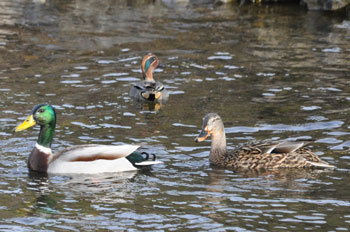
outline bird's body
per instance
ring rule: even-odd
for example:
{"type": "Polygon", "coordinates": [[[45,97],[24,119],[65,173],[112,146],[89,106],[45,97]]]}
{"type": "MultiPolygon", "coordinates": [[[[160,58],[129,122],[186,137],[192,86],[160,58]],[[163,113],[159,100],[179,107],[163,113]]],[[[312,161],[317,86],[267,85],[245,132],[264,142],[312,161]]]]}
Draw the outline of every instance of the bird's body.
{"type": "Polygon", "coordinates": [[[163,102],[167,100],[169,95],[162,83],[156,82],[153,78],[153,71],[157,68],[158,64],[158,57],[152,54],[149,54],[144,57],[142,61],[141,68],[143,76],[143,80],[134,84],[130,90],[129,95],[135,99],[141,101],[147,101],[152,102],[159,101],[163,102]]]}
{"type": "Polygon", "coordinates": [[[135,83],[130,90],[130,91],[129,95],[134,97],[134,99],[141,101],[152,101],[150,102],[157,101],[165,101],[167,100],[169,95],[167,91],[165,89],[162,83],[154,81],[142,81],[135,83]]]}
{"type": "Polygon", "coordinates": [[[34,107],[32,114],[20,125],[16,127],[15,132],[24,130],[38,123],[41,126],[38,140],[29,157],[28,162],[28,168],[34,171],[52,173],[73,173],[90,174],[108,172],[112,172],[131,171],[136,170],[140,167],[161,163],[160,161],[156,161],[154,156],[150,161],[147,153],[144,154],[136,151],[139,147],[135,145],[100,145],[96,144],[72,146],[61,150],[53,155],[51,145],[56,123],[56,115],[52,106],[45,104],[41,104],[34,107]]]}
{"type": "Polygon", "coordinates": [[[196,139],[197,142],[203,141],[210,135],[212,135],[212,142],[209,159],[212,164],[223,167],[250,169],[265,169],[288,168],[304,168],[315,167],[332,168],[335,167],[322,160],[308,148],[304,146],[311,142],[307,141],[255,141],[247,143],[237,147],[232,150],[228,150],[226,146],[226,138],[224,130],[224,126],[220,116],[215,113],[210,113],[205,116],[201,133],[196,139]]]}
{"type": "Polygon", "coordinates": [[[309,142],[299,141],[254,141],[239,146],[231,150],[222,151],[219,149],[211,149],[210,158],[211,163],[219,166],[236,168],[237,167],[247,169],[264,169],[287,168],[325,167],[334,167],[323,161],[308,148],[303,146],[309,142]],[[286,146],[289,148],[282,148],[286,146]]]}

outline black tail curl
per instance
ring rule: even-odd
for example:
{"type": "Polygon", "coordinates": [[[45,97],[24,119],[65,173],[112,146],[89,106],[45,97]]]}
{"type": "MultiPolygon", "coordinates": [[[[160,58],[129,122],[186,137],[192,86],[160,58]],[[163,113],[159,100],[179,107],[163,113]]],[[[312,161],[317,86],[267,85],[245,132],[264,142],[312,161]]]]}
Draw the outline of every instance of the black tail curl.
{"type": "Polygon", "coordinates": [[[144,158],[146,159],[143,161],[147,161],[150,160],[150,154],[152,156],[152,161],[155,161],[156,159],[156,155],[152,153],[153,154],[146,153],[148,152],[141,152],[141,156],[142,155],[146,156],[144,158]]]}

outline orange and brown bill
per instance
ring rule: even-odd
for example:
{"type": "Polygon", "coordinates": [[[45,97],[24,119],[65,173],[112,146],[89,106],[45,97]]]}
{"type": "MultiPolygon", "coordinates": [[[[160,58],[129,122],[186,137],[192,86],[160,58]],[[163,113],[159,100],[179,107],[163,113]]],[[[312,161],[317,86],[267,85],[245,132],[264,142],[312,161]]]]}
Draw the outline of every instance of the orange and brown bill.
{"type": "Polygon", "coordinates": [[[201,142],[208,138],[208,137],[210,134],[210,132],[207,126],[206,127],[202,129],[202,130],[195,140],[195,142],[201,142]]]}

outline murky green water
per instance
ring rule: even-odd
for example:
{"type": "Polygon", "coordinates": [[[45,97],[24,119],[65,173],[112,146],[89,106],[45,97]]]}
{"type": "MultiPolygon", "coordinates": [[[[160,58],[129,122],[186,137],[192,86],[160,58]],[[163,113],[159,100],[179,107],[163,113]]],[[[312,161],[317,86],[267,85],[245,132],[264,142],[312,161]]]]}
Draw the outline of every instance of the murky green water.
{"type": "Polygon", "coordinates": [[[305,11],[297,5],[228,6],[175,4],[171,1],[106,1],[90,0],[56,1],[2,0],[0,7],[0,231],[9,231],[158,231],[341,231],[350,229],[350,189],[349,185],[350,145],[350,20],[348,16],[305,11]],[[12,128],[26,117],[34,105],[47,101],[55,106],[58,116],[58,125],[53,148],[57,149],[71,145],[90,143],[114,144],[131,143],[142,144],[147,151],[157,154],[164,164],[155,166],[153,170],[100,176],[30,176],[26,166],[27,157],[37,138],[38,128],[13,135],[12,128]],[[210,141],[195,145],[194,140],[200,129],[202,117],[209,112],[218,112],[225,122],[229,146],[255,139],[314,139],[313,148],[323,159],[339,167],[334,171],[309,170],[237,173],[209,166],[208,158],[210,141]],[[170,93],[169,101],[160,108],[136,103],[128,96],[130,85],[141,78],[140,65],[141,57],[150,51],[157,54],[164,67],[156,69],[155,78],[165,84],[170,93]]]}

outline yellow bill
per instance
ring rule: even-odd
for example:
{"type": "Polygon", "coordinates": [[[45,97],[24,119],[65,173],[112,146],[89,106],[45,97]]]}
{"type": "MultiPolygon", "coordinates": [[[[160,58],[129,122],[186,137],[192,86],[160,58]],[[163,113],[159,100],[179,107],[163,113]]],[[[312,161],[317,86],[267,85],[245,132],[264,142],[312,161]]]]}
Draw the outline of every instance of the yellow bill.
{"type": "Polygon", "coordinates": [[[24,122],[16,127],[14,131],[17,132],[22,131],[35,125],[36,123],[33,117],[33,115],[29,115],[31,116],[28,116],[24,122]]]}

